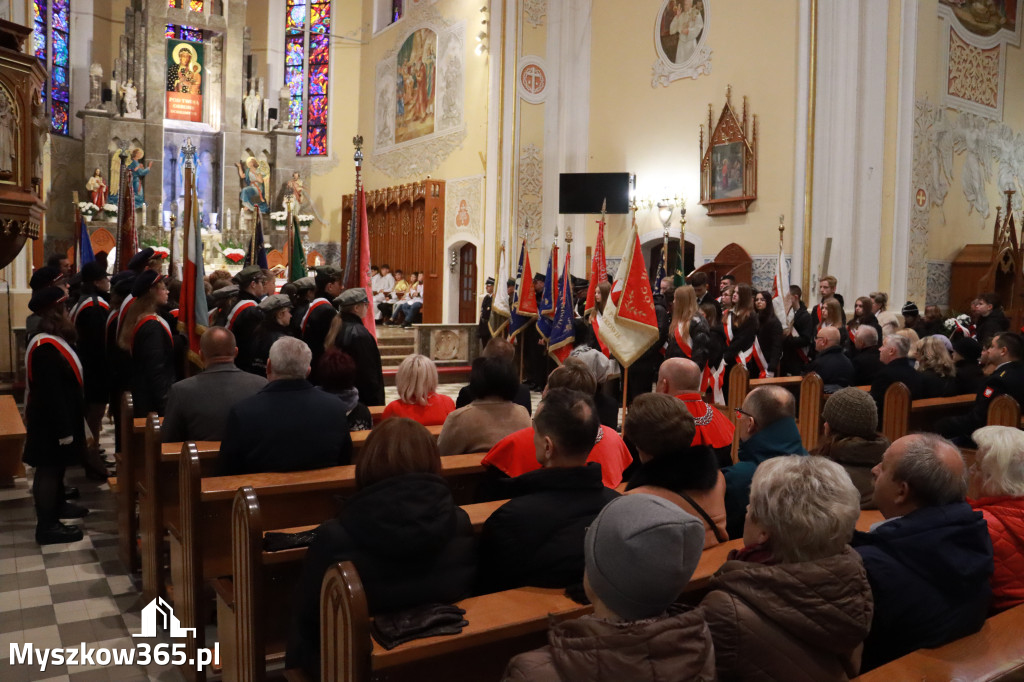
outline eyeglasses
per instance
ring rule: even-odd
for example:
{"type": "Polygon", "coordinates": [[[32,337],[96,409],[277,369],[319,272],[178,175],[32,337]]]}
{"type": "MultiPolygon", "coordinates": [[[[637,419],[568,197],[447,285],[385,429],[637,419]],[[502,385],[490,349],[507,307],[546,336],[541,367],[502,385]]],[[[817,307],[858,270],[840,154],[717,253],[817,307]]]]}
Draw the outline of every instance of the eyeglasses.
{"type": "Polygon", "coordinates": [[[734,408],[734,409],[737,414],[737,415],[741,415],[754,419],[754,415],[750,414],[751,413],[744,411],[742,408],[738,407],[734,408]]]}

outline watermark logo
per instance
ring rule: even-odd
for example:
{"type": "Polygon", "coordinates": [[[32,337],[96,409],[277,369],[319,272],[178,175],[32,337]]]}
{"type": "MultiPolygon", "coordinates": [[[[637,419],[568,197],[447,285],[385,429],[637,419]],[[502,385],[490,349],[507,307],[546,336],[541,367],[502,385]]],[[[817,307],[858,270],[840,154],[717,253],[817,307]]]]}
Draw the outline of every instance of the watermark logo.
{"type": "MultiPolygon", "coordinates": [[[[10,643],[10,664],[37,665],[42,673],[49,666],[84,666],[135,665],[146,666],[151,664],[185,666],[201,671],[211,664],[220,664],[219,642],[211,649],[197,649],[195,657],[190,657],[185,643],[161,643],[153,645],[147,642],[140,642],[133,648],[95,648],[83,643],[77,647],[37,649],[32,643],[10,643]]],[[[170,605],[158,596],[142,609],[141,632],[131,636],[135,638],[157,638],[162,630],[172,638],[195,637],[196,628],[183,628],[170,605]]]]}

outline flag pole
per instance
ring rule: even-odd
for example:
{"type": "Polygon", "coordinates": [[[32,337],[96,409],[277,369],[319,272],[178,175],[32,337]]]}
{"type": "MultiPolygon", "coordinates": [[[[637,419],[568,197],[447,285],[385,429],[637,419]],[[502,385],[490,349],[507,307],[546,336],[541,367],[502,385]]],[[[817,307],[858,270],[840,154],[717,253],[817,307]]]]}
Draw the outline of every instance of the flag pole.
{"type": "Polygon", "coordinates": [[[74,244],[72,258],[74,266],[74,270],[77,272],[81,270],[81,264],[79,255],[81,251],[82,216],[78,205],[79,201],[78,190],[72,191],[72,199],[75,219],[75,224],[73,244],[74,244]]]}

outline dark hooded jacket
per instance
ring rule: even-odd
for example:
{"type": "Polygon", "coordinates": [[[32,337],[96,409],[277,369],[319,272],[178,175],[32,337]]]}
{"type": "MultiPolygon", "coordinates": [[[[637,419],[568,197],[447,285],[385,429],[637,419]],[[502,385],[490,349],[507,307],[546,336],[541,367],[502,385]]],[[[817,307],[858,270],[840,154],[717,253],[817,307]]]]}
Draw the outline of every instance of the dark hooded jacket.
{"type": "Polygon", "coordinates": [[[870,636],[866,640],[862,670],[867,671],[918,649],[937,647],[978,631],[984,623],[991,601],[990,579],[993,572],[993,548],[982,513],[974,511],[966,502],[920,508],[904,516],[890,520],[869,533],[856,532],[851,543],[864,560],[876,605],[870,636]]]}
{"type": "Polygon", "coordinates": [[[743,561],[728,561],[711,580],[711,590],[701,603],[714,643],[719,680],[776,680],[790,682],[852,679],[858,672],[861,645],[868,632],[872,618],[872,595],[861,560],[848,546],[841,553],[822,559],[802,562],[765,565],[743,561]]]}
{"type": "Polygon", "coordinates": [[[677,680],[698,681],[715,679],[713,648],[709,631],[700,610],[674,604],[667,614],[658,618],[626,622],[613,622],[589,616],[556,624],[549,631],[549,646],[516,656],[509,664],[503,679],[508,682],[574,682],[581,680],[600,682],[620,682],[626,680],[677,680]]]}
{"type": "Polygon", "coordinates": [[[435,474],[405,474],[389,478],[364,488],[349,499],[341,515],[320,525],[307,554],[295,597],[296,609],[287,650],[287,668],[303,667],[314,679],[319,679],[319,608],[321,584],[328,568],[341,561],[353,561],[364,587],[370,614],[391,613],[430,603],[452,603],[469,595],[475,578],[476,556],[472,525],[467,514],[455,504],[446,480],[435,474]]]}
{"type": "Polygon", "coordinates": [[[873,477],[871,471],[873,467],[879,464],[885,451],[890,446],[890,440],[880,433],[876,433],[874,438],[869,439],[858,436],[842,435],[822,442],[812,453],[826,457],[841,465],[850,477],[861,496],[860,509],[875,509],[873,477]]]}
{"type": "Polygon", "coordinates": [[[745,441],[740,442],[737,463],[722,469],[726,482],[725,503],[726,507],[728,535],[732,538],[737,538],[742,536],[751,483],[758,464],[772,457],[792,454],[807,455],[794,419],[787,416],[770,424],[745,441]]]}

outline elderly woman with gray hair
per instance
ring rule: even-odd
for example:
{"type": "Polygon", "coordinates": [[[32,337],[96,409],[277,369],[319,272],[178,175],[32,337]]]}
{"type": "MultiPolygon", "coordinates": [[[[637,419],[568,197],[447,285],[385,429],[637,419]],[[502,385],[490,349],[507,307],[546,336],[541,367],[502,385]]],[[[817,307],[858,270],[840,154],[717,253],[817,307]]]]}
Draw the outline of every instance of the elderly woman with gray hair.
{"type": "Polygon", "coordinates": [[[992,611],[997,612],[1024,604],[1024,430],[1003,426],[987,426],[973,432],[972,437],[978,448],[974,464],[970,467],[969,502],[974,510],[982,512],[988,527],[994,551],[994,572],[991,580],[992,592],[992,611]]]}
{"type": "Polygon", "coordinates": [[[717,672],[721,679],[836,680],[852,678],[859,672],[861,646],[870,629],[873,607],[871,588],[860,557],[848,546],[860,513],[860,495],[843,468],[831,460],[790,455],[769,459],[758,466],[753,478],[743,537],[745,548],[733,551],[721,570],[711,580],[711,590],[701,603],[714,642],[717,672]]]}

